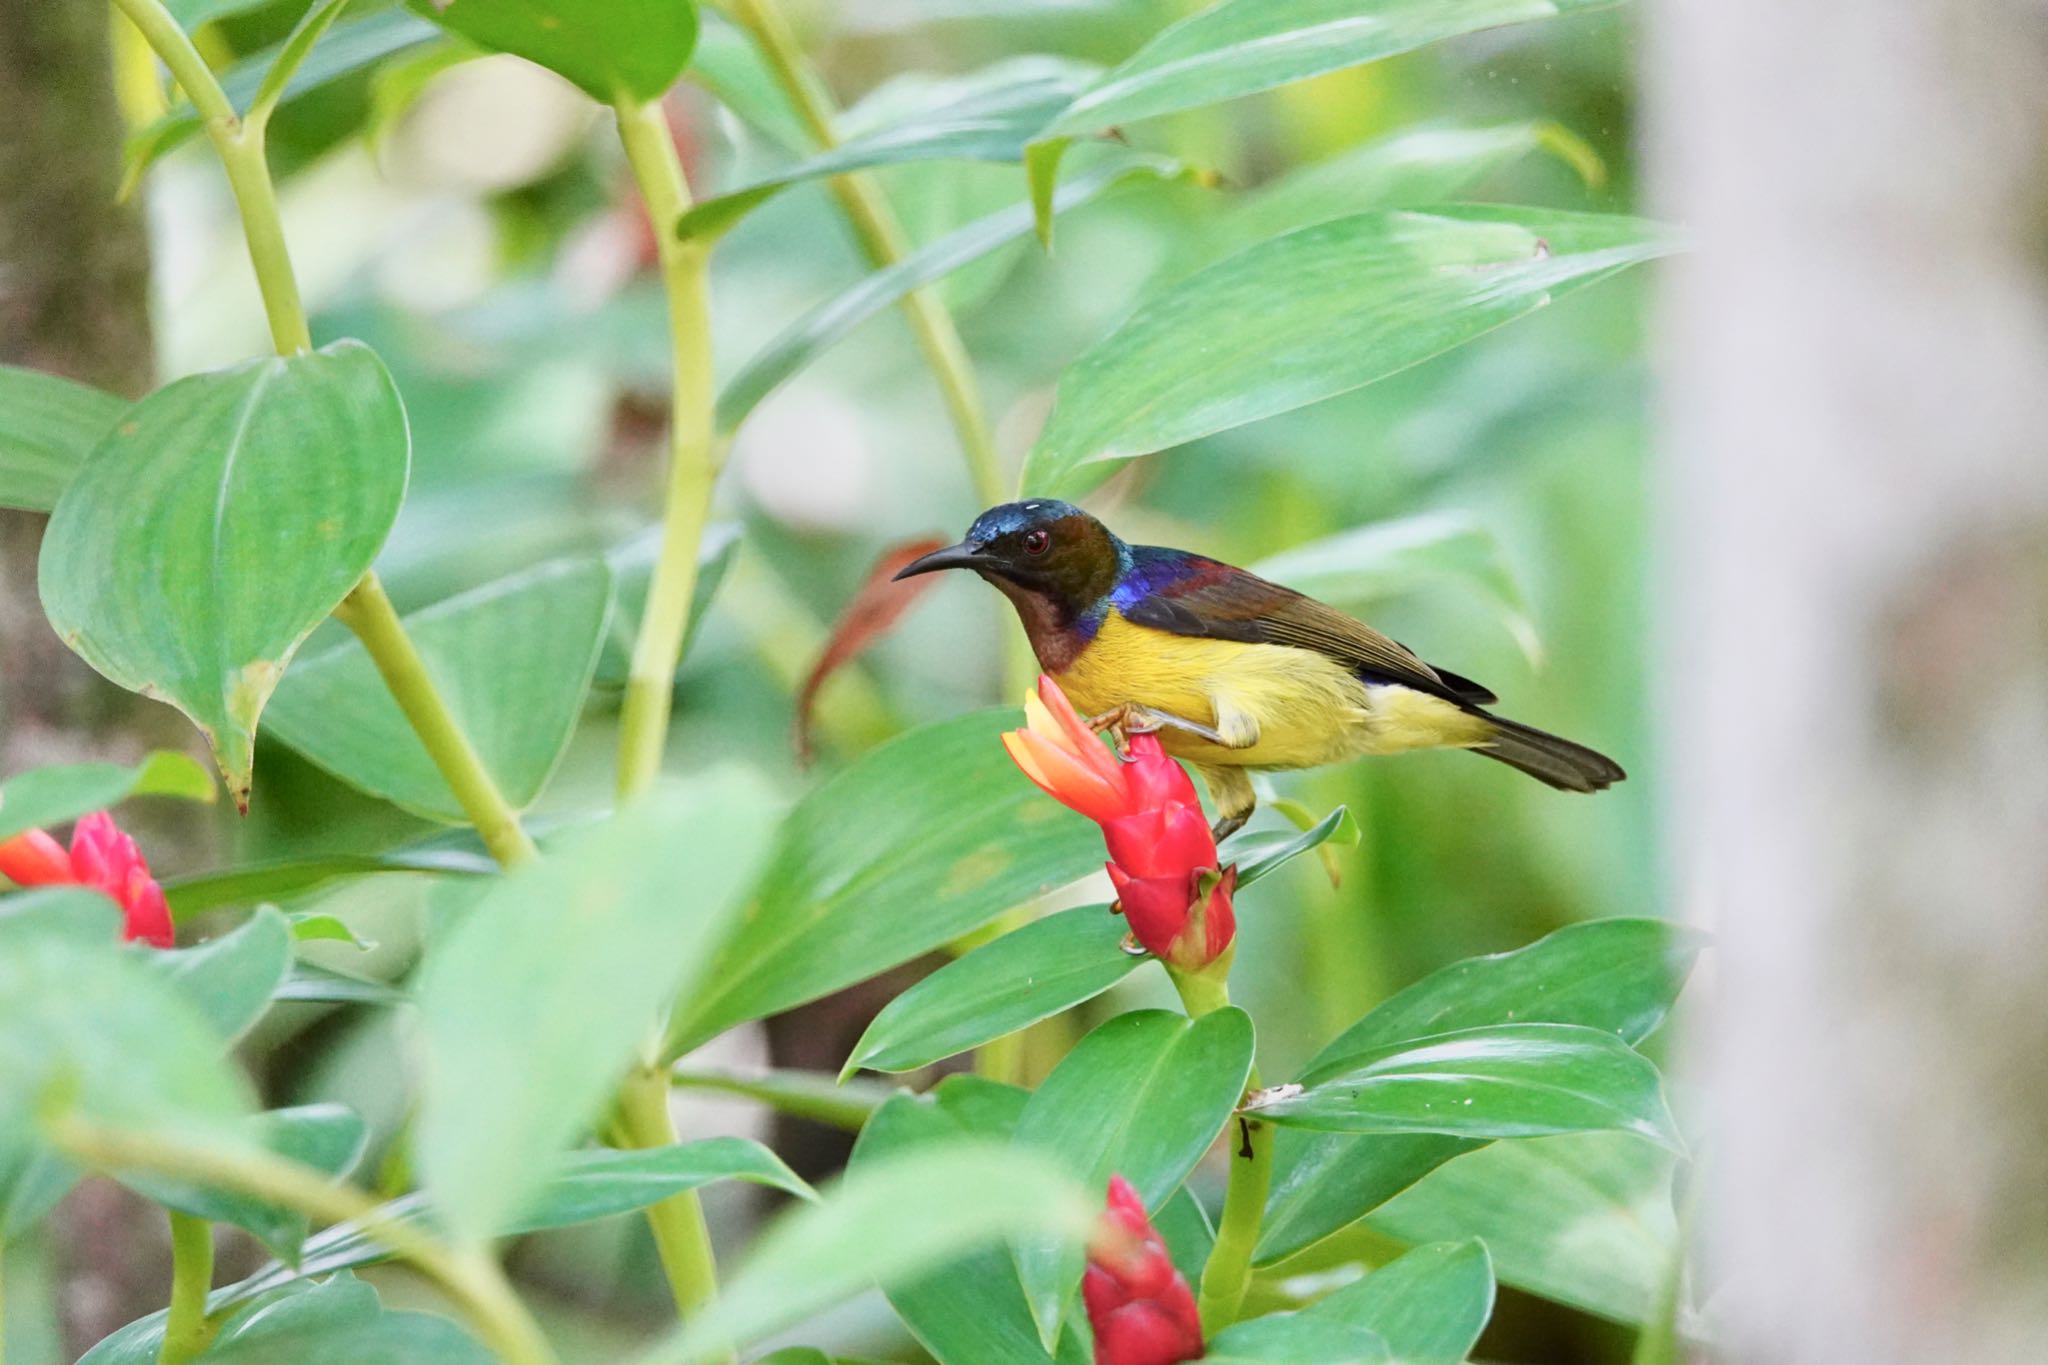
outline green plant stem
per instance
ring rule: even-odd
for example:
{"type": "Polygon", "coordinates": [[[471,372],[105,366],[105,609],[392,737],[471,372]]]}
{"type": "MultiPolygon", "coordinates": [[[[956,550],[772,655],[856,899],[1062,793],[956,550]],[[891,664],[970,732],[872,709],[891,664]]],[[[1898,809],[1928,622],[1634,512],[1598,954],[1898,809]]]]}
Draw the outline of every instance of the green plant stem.
{"type": "MultiPolygon", "coordinates": [[[[687,1320],[715,1298],[717,1290],[715,1259],[701,1203],[695,1190],[669,1197],[649,1206],[645,1213],[681,1319],[687,1320]]],[[[678,1140],[668,1108],[669,1080],[662,1067],[641,1063],[630,1073],[618,1096],[618,1128],[624,1145],[641,1149],[666,1147],[678,1140]]],[[[736,1358],[729,1353],[721,1358],[728,1361],[736,1358]]]]}
{"type": "Polygon", "coordinates": [[[386,685],[493,857],[508,870],[536,858],[538,851],[439,692],[376,574],[367,573],[333,613],[363,644],[386,685]]]}
{"type": "MultiPolygon", "coordinates": [[[[908,292],[900,303],[919,346],[939,386],[964,453],[976,494],[984,507],[1004,501],[1004,484],[999,457],[974,366],[950,313],[928,285],[908,292]]],[[[752,35],[777,80],[819,147],[828,150],[838,145],[834,124],[836,105],[808,65],[788,23],[773,0],[727,0],[730,13],[752,35]]],[[[830,186],[867,260],[878,269],[895,263],[906,253],[907,238],[873,177],[854,171],[831,178],[830,186]]]]}
{"type": "MultiPolygon", "coordinates": [[[[168,68],[202,119],[234,193],[253,268],[277,353],[287,356],[311,350],[310,329],[289,254],[265,150],[265,130],[274,101],[261,103],[243,120],[185,32],[159,0],[115,0],[168,68]]],[[[509,869],[536,856],[534,846],[437,690],[373,570],[366,574],[335,614],[358,634],[431,757],[498,862],[509,869]]]]}
{"type": "Polygon", "coordinates": [[[552,1365],[554,1354],[535,1322],[519,1302],[494,1259],[480,1249],[459,1250],[445,1245],[415,1224],[387,1212],[365,1194],[310,1167],[260,1150],[221,1152],[160,1134],[143,1135],[104,1127],[71,1115],[48,1120],[46,1133],[54,1145],[81,1164],[94,1169],[139,1171],[216,1186],[291,1208],[323,1222],[350,1222],[441,1286],[466,1312],[488,1345],[507,1365],[552,1365]]]}
{"type": "Polygon", "coordinates": [[[690,204],[690,190],[658,101],[639,102],[621,97],[615,106],[621,143],[652,223],[670,322],[673,390],[668,479],[661,545],[634,648],[623,702],[617,783],[620,796],[628,799],[649,787],[659,772],[669,723],[675,673],[689,620],[700,547],[727,441],[713,430],[714,393],[706,245],[678,239],[674,225],[690,204]]]}
{"type": "MultiPolygon", "coordinates": [[[[1273,1138],[1272,1125],[1241,1114],[1235,1116],[1237,1142],[1233,1146],[1224,1204],[1213,1247],[1201,1277],[1197,1303],[1206,1337],[1238,1320],[1251,1278],[1251,1264],[1272,1179],[1273,1138]]],[[[1229,1005],[1226,980],[1229,954],[1200,973],[1182,973],[1169,968],[1169,975],[1192,1019],[1229,1005]]],[[[1261,1087],[1256,1065],[1247,1080],[1251,1091],[1261,1087]]]]}
{"type": "Polygon", "coordinates": [[[211,1224],[206,1220],[171,1208],[168,1212],[172,1240],[173,1280],[163,1342],[158,1359],[161,1365],[180,1365],[200,1355],[210,1343],[215,1330],[208,1320],[206,1307],[214,1270],[214,1247],[211,1224]]]}

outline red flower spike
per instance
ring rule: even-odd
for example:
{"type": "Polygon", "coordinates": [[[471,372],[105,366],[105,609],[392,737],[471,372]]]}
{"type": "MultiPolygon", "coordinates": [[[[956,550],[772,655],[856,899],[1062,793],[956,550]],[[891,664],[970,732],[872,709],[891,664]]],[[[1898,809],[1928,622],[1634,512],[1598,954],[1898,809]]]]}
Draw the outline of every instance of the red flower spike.
{"type": "Polygon", "coordinates": [[[42,830],[30,830],[0,843],[0,873],[19,886],[69,884],[93,887],[120,905],[125,915],[124,938],[166,948],[173,946],[174,930],[166,900],[133,839],[121,831],[104,810],[82,817],[76,824],[69,852],[42,830]]]}
{"type": "Polygon", "coordinates": [[[1101,826],[1110,859],[1108,869],[1135,937],[1148,951],[1184,973],[1204,969],[1230,949],[1233,940],[1235,869],[1219,869],[1217,848],[1190,777],[1152,735],[1132,736],[1121,760],[1089,729],[1051,678],[1041,676],[1036,692],[1026,697],[1027,728],[1003,735],[1006,750],[1029,778],[1052,797],[1101,826]]]}
{"type": "Polygon", "coordinates": [[[1111,1176],[1102,1228],[1091,1246],[1081,1292],[1095,1338],[1095,1365],[1172,1365],[1202,1358],[1204,1350],[1198,1311],[1187,1282],[1173,1264],[1162,1239],[1151,1226],[1136,1191],[1119,1175],[1111,1176]]]}

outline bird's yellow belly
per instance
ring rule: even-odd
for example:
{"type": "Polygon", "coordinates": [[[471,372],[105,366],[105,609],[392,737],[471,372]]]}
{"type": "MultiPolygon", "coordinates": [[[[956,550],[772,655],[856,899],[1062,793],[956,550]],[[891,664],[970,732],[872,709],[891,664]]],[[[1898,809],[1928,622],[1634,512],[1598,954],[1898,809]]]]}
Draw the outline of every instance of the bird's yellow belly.
{"type": "Polygon", "coordinates": [[[1175,756],[1203,765],[1283,769],[1318,766],[1358,756],[1446,746],[1461,747],[1485,742],[1490,732],[1486,722],[1445,701],[1405,687],[1364,684],[1335,661],[1305,649],[1182,636],[1131,624],[1112,611],[1096,637],[1056,679],[1078,710],[1092,716],[1126,703],[1149,707],[1212,729],[1219,728],[1219,711],[1234,708],[1257,722],[1257,740],[1246,748],[1228,748],[1168,727],[1159,733],[1164,747],[1175,756]]]}

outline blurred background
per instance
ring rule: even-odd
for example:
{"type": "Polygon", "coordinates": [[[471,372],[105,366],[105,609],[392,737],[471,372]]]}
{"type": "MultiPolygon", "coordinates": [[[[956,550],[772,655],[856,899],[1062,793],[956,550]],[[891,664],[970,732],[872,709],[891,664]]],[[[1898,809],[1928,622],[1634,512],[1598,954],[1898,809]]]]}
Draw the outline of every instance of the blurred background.
{"type": "MultiPolygon", "coordinates": [[[[1279,779],[1277,789],[1317,812],[1347,805],[1362,835],[1325,869],[1305,858],[1240,897],[1239,999],[1259,1020],[1267,1070],[1284,1072],[1390,992],[1450,960],[1517,947],[1575,919],[1665,913],[1658,736],[1650,722],[1648,272],[1631,272],[1367,389],[1131,465],[1088,501],[1120,534],[1248,564],[1359,527],[1390,538],[1385,573],[1343,602],[1433,660],[1492,685],[1516,716],[1616,754],[1632,780],[1596,800],[1565,799],[1496,765],[1435,753],[1279,779]]],[[[372,343],[398,378],[415,435],[412,492],[379,568],[403,610],[568,551],[615,550],[651,521],[664,446],[667,341],[651,241],[604,112],[547,73],[511,57],[458,58],[422,24],[420,41],[288,104],[270,134],[292,250],[320,341],[351,335],[372,343]]],[[[1008,607],[975,581],[944,582],[819,698],[816,765],[800,766],[791,742],[795,691],[878,553],[913,535],[956,537],[980,508],[934,382],[895,312],[881,314],[771,397],[741,430],[718,501],[731,558],[680,680],[672,765],[743,761],[797,793],[893,732],[967,709],[1014,702],[1008,607]]],[[[1215,257],[1250,193],[1389,137],[1503,128],[1500,155],[1454,197],[1624,212],[1637,209],[1636,11],[1624,7],[1512,27],[1134,129],[1132,142],[1214,171],[1211,184],[1138,180],[1064,217],[1053,253],[1022,240],[941,285],[977,364],[1010,478],[1049,409],[1055,377],[1151,284],[1215,257]]],[[[117,211],[123,136],[161,113],[161,90],[99,0],[0,0],[0,237],[0,357],[128,392],[263,351],[263,316],[220,169],[199,140],[168,155],[117,211]]],[[[868,0],[790,7],[853,132],[948,97],[950,80],[1021,55],[1112,65],[1193,5],[1176,0],[868,0]]],[[[9,1362],[61,1359],[162,1301],[167,1269],[161,1221],[97,1182],[7,1260],[9,1362]]],[[[32,591],[38,517],[0,512],[0,750],[7,768],[188,742],[173,713],[108,688],[49,639],[32,591]]],[[[1627,1360],[1632,1320],[1656,1302],[1673,1236],[1668,1166],[1629,1190],[1587,1191],[1576,1249],[1603,1296],[1576,1307],[1506,1289],[1480,1357],[1533,1364],[1627,1360]]],[[[411,841],[431,829],[266,744],[252,814],[157,812],[143,840],[160,872],[411,841]]],[[[722,373],[868,270],[822,186],[783,194],[720,242],[714,260],[716,343],[722,373]]],[[[667,1299],[641,1222],[619,1220],[520,1243],[511,1264],[573,1359],[609,1359],[666,1320],[667,1299]]],[[[271,1103],[345,1099],[388,1140],[406,1113],[404,1064],[388,1014],[307,1009],[273,1020],[249,1048],[271,1103]]],[[[724,1039],[702,1067],[836,1069],[867,1019],[908,974],[724,1039]]],[[[382,877],[314,896],[374,948],[321,945],[335,967],[372,976],[403,970],[431,914],[432,880],[382,877]]],[[[880,171],[889,201],[920,244],[1023,197],[1017,167],[946,163],[880,171]]],[[[668,103],[693,186],[715,191],[790,160],[790,153],[686,79],[668,103]]],[[[831,1171],[847,1135],[709,1092],[681,1106],[686,1133],[767,1132],[807,1176],[831,1171]]],[[[617,659],[542,811],[589,808],[608,799],[617,659]]],[[[804,1339],[883,1359],[919,1359],[877,1296],[846,1307],[804,1339]]],[[[278,0],[206,26],[201,44],[218,67],[280,40],[306,3],[278,0]]],[[[710,1201],[720,1243],[734,1247],[771,1201],[721,1188],[710,1201]]],[[[1539,1283],[1554,1245],[1494,1252],[1505,1279],[1539,1283]]],[[[744,42],[715,19],[704,40],[745,80],[744,42]]],[[[345,23],[411,22],[366,0],[345,23]]],[[[1062,1043],[1034,1038],[1026,1062],[1042,1072],[1062,1043]]],[[[391,1300],[417,1290],[390,1268],[374,1273],[391,1300]]]]}

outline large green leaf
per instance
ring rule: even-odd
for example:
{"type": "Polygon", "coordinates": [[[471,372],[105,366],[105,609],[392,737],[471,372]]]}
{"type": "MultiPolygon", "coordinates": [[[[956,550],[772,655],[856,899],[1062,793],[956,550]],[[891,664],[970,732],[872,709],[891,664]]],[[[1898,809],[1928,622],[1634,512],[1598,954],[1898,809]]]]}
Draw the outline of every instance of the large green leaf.
{"type": "Polygon", "coordinates": [[[914,111],[900,121],[847,140],[826,151],[702,201],[684,214],[676,229],[683,236],[714,235],[726,231],[756,207],[795,184],[883,165],[936,160],[1019,161],[1027,140],[1091,81],[1099,68],[1054,58],[1033,56],[1007,60],[950,83],[946,100],[914,111]]]}
{"type": "MultiPolygon", "coordinates": [[[[796,321],[761,348],[720,390],[716,418],[721,431],[732,432],[764,398],[827,348],[914,289],[952,273],[1027,235],[1033,226],[1030,206],[1019,203],[974,221],[870,275],[796,321]]],[[[1125,158],[1078,176],[1058,191],[1050,212],[1062,213],[1135,176],[1173,174],[1178,166],[1152,158],[1125,158]]]]}
{"type": "MultiPolygon", "coordinates": [[[[1505,1022],[1572,1024],[1609,1031],[1629,1043],[1639,1042],[1661,1023],[1698,950],[1698,938],[1668,921],[1613,918],[1568,926],[1521,950],[1456,963],[1399,992],[1364,1017],[1321,1052],[1310,1066],[1424,1036],[1505,1022]]],[[[1284,1130],[1277,1135],[1275,1176],[1259,1248],[1260,1262],[1275,1261],[1350,1223],[1453,1157],[1472,1149],[1472,1141],[1434,1135],[1352,1136],[1284,1130]]]]}
{"type": "Polygon", "coordinates": [[[550,1159],[591,1121],[672,997],[706,983],[715,947],[727,936],[772,817],[773,802],[755,778],[737,769],[710,773],[701,787],[654,793],[591,829],[564,840],[544,858],[489,886],[427,957],[419,988],[423,1075],[415,1145],[423,1185],[432,1193],[451,1234],[470,1243],[489,1237],[508,1222],[547,1173],[550,1159]]]}
{"type": "Polygon", "coordinates": [[[604,103],[623,98],[644,102],[659,97],[674,83],[688,62],[698,36],[698,8],[694,0],[407,0],[413,11],[484,47],[517,55],[553,71],[604,103]]]}
{"type": "Polygon", "coordinates": [[[83,460],[107,433],[128,404],[117,396],[57,376],[17,367],[0,365],[0,506],[47,512],[53,507],[83,460]]]}
{"type": "Polygon", "coordinates": [[[978,1046],[1093,998],[1119,981],[1145,959],[1122,950],[1126,925],[1103,905],[1088,905],[1050,915],[1003,935],[939,969],[883,1007],[857,1043],[842,1074],[863,1068],[886,1072],[906,1072],[978,1046]]]}
{"type": "Polygon", "coordinates": [[[89,763],[39,768],[16,775],[0,787],[0,839],[6,839],[29,829],[53,826],[114,805],[132,796],[170,796],[212,802],[216,786],[204,768],[187,756],[173,751],[154,751],[141,763],[130,768],[110,763],[89,763]]]}
{"type": "Polygon", "coordinates": [[[1623,1322],[1642,1323],[1656,1311],[1677,1232],[1671,1190],[1674,1161],[1669,1152],[1642,1140],[1621,1134],[1588,1133],[1494,1144],[1456,1159],[1367,1217],[1368,1227],[1408,1242],[1475,1236],[1486,1243],[1500,1282],[1623,1322]]]}
{"type": "Polygon", "coordinates": [[[793,1209],[768,1226],[714,1303],[698,1313],[677,1335],[645,1356],[644,1365],[707,1359],[794,1323],[874,1283],[887,1288],[916,1279],[949,1260],[1008,1238],[1035,1234],[1082,1240],[1096,1221],[1098,1206],[1069,1175],[1041,1157],[985,1140],[932,1147],[867,1162],[825,1192],[820,1202],[793,1209]]]}
{"type": "Polygon", "coordinates": [[[1042,202],[1050,191],[1062,151],[1072,137],[1184,109],[1217,103],[1411,50],[1457,35],[1613,4],[1615,0],[1225,0],[1166,29],[1077,98],[1040,132],[1029,160],[1035,198],[1042,202]]]}
{"type": "Polygon", "coordinates": [[[1312,403],[1385,377],[1541,307],[1576,288],[1674,249],[1672,236],[1654,224],[1627,217],[1501,206],[1453,206],[1426,210],[1384,210],[1335,219],[1267,239],[1150,295],[1126,321],[1082,355],[1061,377],[1054,412],[1025,462],[1021,483],[1028,492],[1046,494],[1078,488],[1123,461],[1312,403]]]}
{"type": "Polygon", "coordinates": [[[1477,1240],[1423,1244],[1371,1272],[1364,1279],[1333,1292],[1305,1310],[1304,1316],[1347,1323],[1374,1331],[1399,1358],[1427,1361],[1462,1361],[1472,1350],[1491,1315],[1495,1292],[1493,1271],[1486,1246],[1477,1240]]]}
{"type": "MultiPolygon", "coordinates": [[[[889,1301],[920,1342],[942,1365],[979,1365],[996,1360],[1016,1365],[1084,1365],[1088,1354],[1077,1333],[1063,1337],[1057,1357],[1046,1352],[1020,1285],[1014,1258],[1004,1247],[990,1247],[888,1288],[889,1301]]],[[[1009,1140],[1030,1096],[1023,1089],[972,1076],[949,1076],[927,1095],[897,1094],[878,1110],[861,1133],[850,1166],[856,1171],[875,1161],[971,1139],[1009,1140]]]]}
{"type": "Polygon", "coordinates": [[[1572,1025],[1513,1023],[1444,1033],[1339,1058],[1310,1070],[1302,1084],[1280,1086],[1256,1094],[1245,1109],[1282,1125],[1352,1133],[1436,1133],[1454,1137],[1519,1138],[1589,1130],[1627,1131],[1675,1146],[1678,1140],[1655,1066],[1609,1031],[1572,1025]]]}
{"type": "Polygon", "coordinates": [[[42,547],[39,579],[44,608],[63,640],[116,684],[176,704],[205,732],[237,801],[246,805],[257,719],[298,646],[360,580],[382,545],[405,493],[410,451],[405,415],[391,377],[369,348],[346,340],[309,354],[267,359],[174,382],[138,403],[88,458],[56,506],[42,547]]]}
{"type": "Polygon", "coordinates": [[[1100,863],[1100,842],[1092,826],[1046,800],[1014,769],[998,738],[1015,720],[1015,711],[999,710],[959,717],[907,733],[872,751],[811,793],[786,819],[740,931],[719,956],[704,990],[684,1003],[671,1029],[671,1052],[679,1051],[740,1022],[772,1014],[860,980],[944,944],[1011,907],[1083,875],[1100,863]]]}
{"type": "MultiPolygon", "coordinates": [[[[1082,1039],[1033,1094],[1016,1126],[1014,1140],[1018,1148],[1045,1151],[1100,1195],[1113,1173],[1127,1178],[1150,1209],[1162,1205],[1219,1135],[1244,1093],[1253,1058],[1253,1028],[1243,1011],[1227,1007],[1192,1021],[1173,1011],[1134,1011],[1110,1019],[1082,1039]]],[[[1022,1243],[1016,1248],[1019,1275],[1042,1341],[1051,1345],[1078,1290],[1084,1257],[1079,1243],[1046,1239],[1022,1243]]]]}
{"type": "Polygon", "coordinates": [[[1237,1323],[1214,1335],[1202,1359],[1210,1365],[1378,1365],[1391,1359],[1386,1345],[1373,1331],[1344,1322],[1317,1318],[1305,1313],[1281,1313],[1237,1323]]]}
{"type": "Polygon", "coordinates": [[[235,1042],[259,1020],[286,979],[292,964],[292,932],[280,911],[266,906],[228,933],[191,948],[151,953],[145,959],[146,965],[175,986],[192,1002],[226,1041],[235,1042]]]}
{"type": "MultiPolygon", "coordinates": [[[[210,1221],[230,1223],[254,1234],[272,1253],[287,1261],[297,1260],[309,1229],[306,1214],[239,1193],[157,1176],[128,1173],[121,1177],[126,1184],[154,1201],[210,1221]]],[[[338,1177],[345,1176],[361,1156],[367,1139],[367,1127],[359,1115],[339,1104],[317,1104],[271,1111],[256,1116],[251,1125],[252,1143],[304,1166],[338,1177]]]]}
{"type": "MultiPolygon", "coordinates": [[[[511,804],[522,808],[538,798],[571,739],[603,642],[611,595],[611,579],[603,560],[561,560],[521,572],[407,615],[406,628],[454,716],[511,804]]],[[[271,701],[268,731],[347,782],[429,818],[460,824],[466,815],[360,643],[353,639],[295,664],[271,701]]]]}

